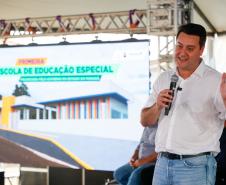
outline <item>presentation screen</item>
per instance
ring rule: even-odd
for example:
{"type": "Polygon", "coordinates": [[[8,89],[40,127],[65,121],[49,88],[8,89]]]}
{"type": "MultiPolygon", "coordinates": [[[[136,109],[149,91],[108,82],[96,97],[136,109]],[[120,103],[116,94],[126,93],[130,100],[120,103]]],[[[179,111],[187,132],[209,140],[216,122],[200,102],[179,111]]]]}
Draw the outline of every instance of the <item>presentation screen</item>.
{"type": "Polygon", "coordinates": [[[1,101],[0,124],[2,128],[19,131],[24,134],[32,134],[36,137],[47,138],[55,142],[65,150],[73,154],[75,159],[79,158],[82,163],[94,169],[99,169],[112,170],[128,161],[140,138],[143,128],[139,122],[141,109],[147,99],[149,92],[149,40],[137,40],[135,41],[125,41],[82,43],[58,45],[21,46],[17,47],[4,47],[0,48],[0,54],[1,58],[0,67],[0,89],[1,101]]]}

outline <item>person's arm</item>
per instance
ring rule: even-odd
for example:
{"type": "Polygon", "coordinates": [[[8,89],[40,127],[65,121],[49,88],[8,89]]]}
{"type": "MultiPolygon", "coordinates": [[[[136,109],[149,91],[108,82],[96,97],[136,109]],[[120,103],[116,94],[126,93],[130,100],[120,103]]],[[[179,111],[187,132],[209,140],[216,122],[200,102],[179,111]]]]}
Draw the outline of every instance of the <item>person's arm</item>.
{"type": "Polygon", "coordinates": [[[170,95],[171,91],[169,89],[165,89],[160,92],[157,97],[156,103],[155,103],[150,107],[142,109],[141,114],[141,119],[140,121],[143,126],[147,126],[156,124],[159,117],[163,108],[167,107],[170,102],[172,102],[172,95],[170,95]]]}
{"type": "Polygon", "coordinates": [[[147,126],[156,124],[161,112],[161,109],[158,108],[156,102],[154,105],[148,108],[146,108],[142,109],[141,114],[141,119],[140,121],[143,126],[147,126]]]}
{"type": "Polygon", "coordinates": [[[133,163],[138,159],[139,151],[139,144],[138,146],[134,152],[132,156],[133,157],[131,157],[129,162],[132,167],[133,165],[133,163]]]}
{"type": "Polygon", "coordinates": [[[140,159],[137,159],[133,164],[134,167],[138,167],[145,164],[155,162],[157,158],[157,154],[158,153],[154,152],[153,153],[147,156],[140,159]]]}
{"type": "Polygon", "coordinates": [[[221,95],[223,99],[225,107],[226,109],[226,73],[223,73],[222,76],[221,83],[220,87],[221,95]]]}

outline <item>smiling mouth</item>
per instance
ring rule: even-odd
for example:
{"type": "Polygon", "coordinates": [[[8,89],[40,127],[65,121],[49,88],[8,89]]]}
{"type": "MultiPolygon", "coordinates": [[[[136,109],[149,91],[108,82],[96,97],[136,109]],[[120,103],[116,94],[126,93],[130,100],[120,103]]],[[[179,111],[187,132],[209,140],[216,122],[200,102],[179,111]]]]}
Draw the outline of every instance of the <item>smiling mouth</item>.
{"type": "Polygon", "coordinates": [[[183,58],[177,57],[177,61],[182,62],[183,63],[188,61],[188,59],[187,58],[183,58]]]}

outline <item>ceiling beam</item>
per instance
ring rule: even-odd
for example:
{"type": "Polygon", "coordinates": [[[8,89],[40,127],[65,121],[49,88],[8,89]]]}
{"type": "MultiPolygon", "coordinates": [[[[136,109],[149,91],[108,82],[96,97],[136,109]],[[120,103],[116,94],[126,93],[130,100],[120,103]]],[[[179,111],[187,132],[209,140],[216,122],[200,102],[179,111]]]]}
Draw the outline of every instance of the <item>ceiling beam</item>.
{"type": "Polygon", "coordinates": [[[223,32],[218,32],[218,35],[221,36],[225,36],[226,35],[226,31],[221,31],[223,32]]]}

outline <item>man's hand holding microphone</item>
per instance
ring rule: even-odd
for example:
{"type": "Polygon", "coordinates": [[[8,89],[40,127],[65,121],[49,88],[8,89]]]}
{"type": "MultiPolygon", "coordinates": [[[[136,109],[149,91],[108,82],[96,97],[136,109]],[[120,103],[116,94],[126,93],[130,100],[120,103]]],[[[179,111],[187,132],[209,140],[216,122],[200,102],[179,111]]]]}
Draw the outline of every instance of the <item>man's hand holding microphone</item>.
{"type": "Polygon", "coordinates": [[[172,104],[176,89],[177,85],[177,82],[179,78],[178,77],[175,73],[174,75],[172,75],[170,84],[170,88],[169,89],[165,89],[161,91],[160,92],[157,98],[156,106],[157,106],[160,111],[163,108],[165,108],[165,113],[163,114],[168,115],[171,108],[172,104]]]}

